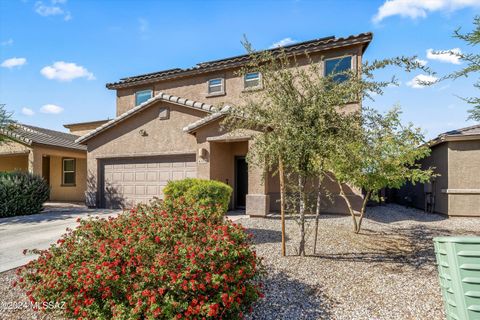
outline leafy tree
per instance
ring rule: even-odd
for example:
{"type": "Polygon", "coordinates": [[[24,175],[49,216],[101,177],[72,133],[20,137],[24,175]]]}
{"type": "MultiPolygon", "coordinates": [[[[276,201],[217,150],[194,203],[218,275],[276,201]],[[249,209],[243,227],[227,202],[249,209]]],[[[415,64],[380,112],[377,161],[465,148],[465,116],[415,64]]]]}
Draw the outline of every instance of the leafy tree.
{"type": "MultiPolygon", "coordinates": [[[[344,136],[344,144],[339,145],[329,164],[329,168],[334,176],[340,190],[340,194],[345,201],[353,221],[353,231],[359,234],[368,201],[377,197],[377,192],[384,188],[399,188],[409,181],[413,183],[429,181],[433,173],[432,168],[423,169],[417,161],[429,155],[430,151],[428,145],[424,144],[424,137],[420,129],[415,127],[411,124],[403,126],[400,119],[400,108],[395,108],[383,115],[372,109],[366,109],[361,116],[362,125],[353,130],[351,136],[344,136]],[[345,184],[364,190],[365,194],[362,203],[358,218],[345,191],[345,184]]],[[[332,175],[328,176],[333,180],[332,175]]]]}
{"type": "MultiPolygon", "coordinates": [[[[0,133],[5,130],[8,130],[12,126],[14,122],[11,117],[12,115],[11,113],[7,111],[4,104],[0,104],[0,133]]],[[[0,134],[0,144],[2,143],[6,140],[5,136],[0,134]]]]}
{"type": "MultiPolygon", "coordinates": [[[[283,49],[255,52],[246,40],[244,44],[250,55],[249,63],[240,71],[242,75],[253,71],[262,73],[262,90],[247,92],[243,104],[231,107],[224,125],[231,130],[255,130],[263,133],[254,135],[247,157],[249,164],[264,168],[264,174],[272,173],[280,175],[281,197],[282,235],[284,236],[284,217],[286,211],[293,213],[299,225],[300,239],[298,249],[299,255],[305,255],[306,223],[306,214],[315,211],[317,224],[320,213],[322,182],[335,153],[343,143],[344,136],[351,136],[353,128],[360,127],[360,113],[353,111],[358,103],[372,94],[382,94],[385,87],[397,83],[395,78],[385,81],[377,81],[373,75],[376,70],[392,66],[399,66],[408,71],[420,68],[427,72],[431,72],[412,58],[401,57],[365,63],[356,70],[345,71],[328,76],[324,76],[319,64],[311,60],[305,65],[300,65],[297,60],[301,56],[309,58],[306,52],[297,55],[287,54],[283,49]],[[316,201],[311,200],[316,193],[316,201]]],[[[285,245],[283,241],[281,254],[285,255],[285,245]]]]}
{"type": "MultiPolygon", "coordinates": [[[[457,79],[463,77],[467,77],[472,74],[480,72],[480,54],[476,53],[461,53],[454,51],[447,51],[447,53],[457,56],[461,60],[466,63],[466,67],[462,68],[462,69],[444,77],[443,79],[457,79]]],[[[459,28],[454,33],[454,37],[455,37],[464,41],[471,46],[478,46],[480,43],[480,16],[476,16],[473,23],[474,27],[473,31],[466,33],[461,33],[459,28]]],[[[467,103],[471,104],[473,108],[469,112],[469,118],[480,122],[480,97],[470,97],[468,98],[463,98],[467,103]]],[[[477,81],[474,85],[475,88],[480,89],[480,82],[477,77],[477,81]]]]}

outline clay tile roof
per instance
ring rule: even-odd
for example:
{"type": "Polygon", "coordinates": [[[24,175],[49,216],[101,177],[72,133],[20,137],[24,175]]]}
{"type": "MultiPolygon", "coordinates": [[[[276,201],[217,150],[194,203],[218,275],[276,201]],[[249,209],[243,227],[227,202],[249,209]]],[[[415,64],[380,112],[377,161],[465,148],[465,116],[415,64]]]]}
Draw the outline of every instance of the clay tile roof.
{"type": "MultiPolygon", "coordinates": [[[[107,89],[114,89],[153,82],[159,80],[168,79],[219,70],[244,65],[251,57],[247,54],[227,58],[199,63],[193,67],[184,69],[178,68],[134,76],[123,78],[120,81],[106,84],[107,89]]],[[[373,34],[369,32],[350,36],[343,38],[337,38],[332,36],[306,41],[278,48],[266,50],[274,53],[284,51],[291,54],[307,52],[314,52],[353,45],[358,44],[363,44],[365,49],[372,39],[373,34]]]]}
{"type": "Polygon", "coordinates": [[[219,111],[209,115],[196,121],[192,123],[183,128],[184,133],[185,132],[191,133],[193,132],[197,129],[212,122],[225,116],[227,112],[230,108],[230,106],[226,105],[219,111]]]}
{"type": "Polygon", "coordinates": [[[75,142],[78,137],[79,136],[71,134],[53,130],[22,124],[16,124],[10,129],[4,129],[0,131],[4,135],[27,145],[38,144],[64,148],[80,150],[86,150],[86,147],[75,142]]]}
{"type": "Polygon", "coordinates": [[[102,132],[107,130],[112,127],[136,114],[141,111],[147,108],[153,104],[158,101],[164,101],[178,105],[199,110],[209,113],[217,111],[217,109],[212,105],[171,95],[164,93],[158,93],[158,94],[141,104],[133,108],[93,130],[83,136],[79,137],[76,141],[76,143],[84,143],[88,140],[102,132]]]}

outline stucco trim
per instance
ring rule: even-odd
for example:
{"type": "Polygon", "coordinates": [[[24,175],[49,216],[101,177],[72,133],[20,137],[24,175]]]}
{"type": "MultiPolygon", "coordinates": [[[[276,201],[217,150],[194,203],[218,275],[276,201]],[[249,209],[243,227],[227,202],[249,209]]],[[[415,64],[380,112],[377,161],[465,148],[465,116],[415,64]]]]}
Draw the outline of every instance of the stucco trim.
{"type": "Polygon", "coordinates": [[[450,194],[480,194],[480,189],[441,189],[442,194],[443,193],[450,194]]]}
{"type": "Polygon", "coordinates": [[[102,155],[94,157],[96,159],[101,159],[99,160],[106,159],[127,158],[146,157],[167,156],[188,155],[196,154],[196,150],[188,150],[186,151],[175,151],[159,153],[153,153],[149,152],[143,153],[127,153],[123,154],[107,155],[102,155]]]}
{"type": "Polygon", "coordinates": [[[216,111],[216,108],[212,105],[171,95],[161,92],[159,93],[143,103],[131,109],[115,118],[100,126],[98,128],[75,140],[76,143],[84,143],[98,134],[107,130],[125,120],[149,107],[158,101],[162,101],[189,108],[206,112],[207,113],[211,113],[216,111]]]}

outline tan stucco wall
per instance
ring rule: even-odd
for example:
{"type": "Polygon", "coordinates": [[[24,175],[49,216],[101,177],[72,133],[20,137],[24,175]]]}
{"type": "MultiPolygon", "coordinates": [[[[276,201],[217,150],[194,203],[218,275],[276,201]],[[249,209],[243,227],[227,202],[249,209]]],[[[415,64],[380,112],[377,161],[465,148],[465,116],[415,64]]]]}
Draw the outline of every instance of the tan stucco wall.
{"type": "MultiPolygon", "coordinates": [[[[223,104],[238,105],[242,103],[244,98],[242,94],[244,87],[243,77],[237,75],[238,69],[229,69],[187,77],[175,79],[159,81],[154,83],[133,87],[117,89],[117,116],[134,107],[135,103],[135,92],[149,89],[153,90],[155,94],[162,92],[219,106],[223,104]],[[225,95],[217,96],[208,96],[207,80],[218,77],[223,77],[225,80],[225,95]]],[[[334,57],[348,55],[353,55],[353,67],[355,68],[361,65],[361,48],[357,46],[352,46],[346,48],[338,49],[334,49],[318,53],[314,53],[310,55],[312,61],[319,64],[319,70],[323,75],[323,60],[334,57]]],[[[306,66],[310,61],[304,57],[298,57],[297,62],[299,67],[306,66]]]]}
{"type": "Polygon", "coordinates": [[[34,145],[33,151],[30,155],[29,160],[33,168],[32,172],[36,174],[42,175],[42,164],[44,156],[50,156],[50,180],[51,190],[50,201],[85,201],[86,179],[86,152],[78,150],[71,150],[40,145],[34,145]],[[62,163],[61,159],[65,157],[76,159],[76,186],[61,186],[62,163]]]}
{"type": "Polygon", "coordinates": [[[25,145],[19,143],[11,140],[7,140],[0,143],[0,171],[5,171],[24,170],[28,170],[28,155],[31,149],[25,145]]]}
{"type": "Polygon", "coordinates": [[[448,193],[448,214],[451,216],[480,216],[480,140],[475,140],[471,141],[448,141],[448,168],[449,172],[448,187],[449,190],[456,190],[455,193],[448,193]]]}
{"type": "Polygon", "coordinates": [[[50,197],[50,201],[79,201],[83,202],[85,200],[86,180],[87,177],[86,172],[86,158],[76,158],[76,181],[75,186],[62,186],[62,161],[63,157],[55,156],[50,156],[50,184],[51,188],[50,197]]]}
{"type": "Polygon", "coordinates": [[[197,154],[197,145],[195,136],[183,132],[183,128],[187,125],[207,115],[205,112],[175,105],[163,102],[158,102],[114,127],[102,133],[88,141],[87,177],[88,181],[88,186],[87,188],[92,196],[99,200],[99,196],[97,188],[99,176],[99,161],[104,158],[143,156],[170,154],[197,154]],[[162,108],[169,108],[169,118],[164,120],[159,120],[159,113],[162,108]],[[147,134],[144,136],[140,134],[140,130],[144,130],[147,134]]]}
{"type": "Polygon", "coordinates": [[[89,123],[84,123],[74,124],[68,125],[68,128],[71,134],[82,136],[95,129],[103,124],[107,122],[107,120],[105,120],[105,121],[89,123]]]}
{"type": "Polygon", "coordinates": [[[7,171],[7,172],[16,170],[27,171],[28,169],[28,156],[27,154],[23,155],[1,155],[0,153],[0,172],[3,171],[7,171]]]}

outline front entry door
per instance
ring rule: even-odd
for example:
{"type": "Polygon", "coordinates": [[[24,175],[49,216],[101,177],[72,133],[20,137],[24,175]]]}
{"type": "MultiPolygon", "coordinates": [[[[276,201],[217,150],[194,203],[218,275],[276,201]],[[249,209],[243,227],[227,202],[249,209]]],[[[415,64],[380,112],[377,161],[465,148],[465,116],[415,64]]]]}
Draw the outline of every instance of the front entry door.
{"type": "Polygon", "coordinates": [[[236,157],[235,160],[235,208],[245,208],[246,202],[246,196],[248,192],[248,166],[245,157],[236,157]]]}

